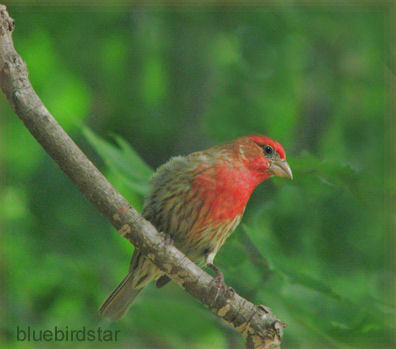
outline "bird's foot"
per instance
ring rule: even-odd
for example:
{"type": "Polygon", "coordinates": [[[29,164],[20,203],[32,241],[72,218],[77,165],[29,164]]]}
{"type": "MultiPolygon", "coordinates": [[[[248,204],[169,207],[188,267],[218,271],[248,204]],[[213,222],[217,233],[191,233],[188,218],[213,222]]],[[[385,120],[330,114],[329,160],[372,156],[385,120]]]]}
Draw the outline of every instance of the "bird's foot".
{"type": "Polygon", "coordinates": [[[174,244],[174,240],[173,239],[169,234],[162,232],[160,232],[161,237],[162,235],[164,246],[172,246],[174,244]]]}
{"type": "Polygon", "coordinates": [[[208,263],[207,266],[214,271],[215,275],[214,280],[214,282],[216,286],[216,293],[214,299],[215,302],[216,300],[219,295],[221,290],[225,290],[228,288],[227,287],[224,280],[224,276],[222,272],[212,263],[208,263]]]}

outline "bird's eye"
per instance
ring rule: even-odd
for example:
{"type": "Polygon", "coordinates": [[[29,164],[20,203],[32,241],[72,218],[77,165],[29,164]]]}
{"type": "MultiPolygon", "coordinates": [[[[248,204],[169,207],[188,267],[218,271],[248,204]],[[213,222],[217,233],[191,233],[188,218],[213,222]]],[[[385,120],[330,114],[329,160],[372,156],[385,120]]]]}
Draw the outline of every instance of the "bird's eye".
{"type": "Polygon", "coordinates": [[[273,152],[273,148],[270,146],[265,146],[264,151],[267,155],[271,155],[273,152]]]}

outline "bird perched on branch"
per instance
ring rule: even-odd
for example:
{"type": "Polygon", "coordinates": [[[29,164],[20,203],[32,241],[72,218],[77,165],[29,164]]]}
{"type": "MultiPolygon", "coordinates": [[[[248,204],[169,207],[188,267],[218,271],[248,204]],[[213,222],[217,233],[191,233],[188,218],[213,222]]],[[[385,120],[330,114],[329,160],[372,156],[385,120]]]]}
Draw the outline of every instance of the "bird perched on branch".
{"type": "MultiPolygon", "coordinates": [[[[292,179],[292,172],[286,160],[285,151],[279,143],[267,137],[259,135],[251,135],[238,138],[233,141],[185,156],[174,157],[157,169],[151,180],[152,189],[150,195],[146,198],[142,214],[149,221],[161,232],[169,234],[175,246],[201,266],[207,265],[215,271],[219,280],[223,276],[213,264],[213,259],[220,248],[239,223],[251,193],[258,184],[272,176],[286,177],[292,179]]],[[[165,285],[170,279],[138,250],[135,249],[127,275],[104,302],[99,311],[102,316],[117,320],[121,318],[129,308],[136,297],[148,283],[157,279],[157,288],[165,285]]]]}

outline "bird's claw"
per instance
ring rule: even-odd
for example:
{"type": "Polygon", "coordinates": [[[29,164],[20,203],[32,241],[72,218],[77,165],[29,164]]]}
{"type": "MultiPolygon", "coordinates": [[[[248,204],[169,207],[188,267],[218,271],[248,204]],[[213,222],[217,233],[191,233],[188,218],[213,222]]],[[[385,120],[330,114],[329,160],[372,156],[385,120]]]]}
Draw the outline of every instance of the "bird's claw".
{"type": "Polygon", "coordinates": [[[227,287],[225,294],[225,297],[228,301],[232,299],[233,298],[235,294],[235,290],[231,287],[227,287]]]}
{"type": "Polygon", "coordinates": [[[214,301],[216,301],[219,295],[221,290],[227,290],[227,287],[224,280],[224,276],[222,272],[212,263],[208,263],[207,266],[215,272],[214,282],[216,287],[216,291],[214,299],[214,301]]]}
{"type": "Polygon", "coordinates": [[[174,244],[174,240],[173,239],[170,235],[163,232],[160,232],[161,237],[162,235],[164,245],[165,247],[170,246],[172,246],[174,244]]]}

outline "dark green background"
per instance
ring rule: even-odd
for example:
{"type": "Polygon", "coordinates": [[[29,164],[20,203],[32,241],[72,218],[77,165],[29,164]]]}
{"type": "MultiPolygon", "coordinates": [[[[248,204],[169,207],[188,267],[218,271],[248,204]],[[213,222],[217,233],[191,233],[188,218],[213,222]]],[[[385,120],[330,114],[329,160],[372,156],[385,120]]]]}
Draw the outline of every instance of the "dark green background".
{"type": "MultiPolygon", "coordinates": [[[[9,12],[16,22],[14,37],[16,48],[27,63],[32,83],[45,104],[59,122],[122,193],[140,210],[146,187],[145,167],[124,149],[118,150],[116,138],[121,135],[153,169],[174,155],[185,154],[249,133],[265,134],[283,143],[295,176],[295,180],[272,179],[259,186],[252,196],[241,225],[216,258],[217,265],[223,270],[227,282],[243,296],[258,304],[270,306],[278,317],[288,323],[284,338],[285,348],[351,347],[390,347],[394,310],[391,288],[393,277],[389,261],[391,253],[389,198],[394,189],[389,170],[390,115],[389,110],[389,8],[382,6],[297,6],[290,3],[278,6],[153,6],[41,6],[35,7],[9,6],[9,12]]],[[[132,248],[83,197],[30,135],[8,106],[4,96],[0,96],[1,131],[1,175],[0,212],[2,224],[1,251],[2,321],[0,325],[0,337],[5,346],[16,342],[16,326],[40,329],[59,326],[121,329],[119,344],[136,348],[233,348],[242,346],[241,339],[201,305],[173,283],[158,291],[152,284],[140,297],[122,322],[111,324],[97,317],[97,308],[127,270],[132,248]]]]}

